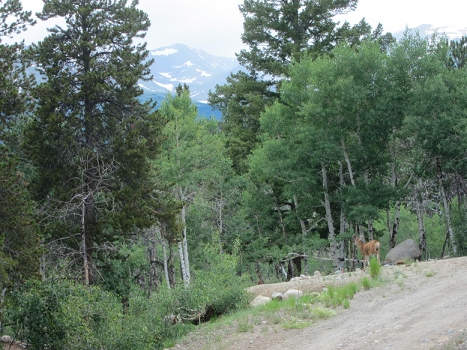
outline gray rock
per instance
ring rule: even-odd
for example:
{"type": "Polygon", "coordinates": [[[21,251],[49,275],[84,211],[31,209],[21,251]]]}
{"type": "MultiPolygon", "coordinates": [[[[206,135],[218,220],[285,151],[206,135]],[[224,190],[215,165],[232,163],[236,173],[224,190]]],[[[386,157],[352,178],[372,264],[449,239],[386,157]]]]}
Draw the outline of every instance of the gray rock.
{"type": "Polygon", "coordinates": [[[269,303],[272,299],[269,297],[267,297],[259,295],[250,303],[250,306],[254,307],[262,305],[269,303]]]}
{"type": "Polygon", "coordinates": [[[293,297],[298,298],[303,296],[303,291],[295,289],[289,289],[283,296],[283,300],[287,300],[289,298],[293,297]]]}
{"type": "Polygon", "coordinates": [[[385,259],[384,264],[388,263],[389,264],[393,264],[398,261],[413,260],[419,260],[420,262],[421,257],[421,253],[417,243],[412,239],[408,239],[403,242],[399,244],[388,252],[385,259]]]}
{"type": "Polygon", "coordinates": [[[6,335],[4,335],[0,338],[1,342],[6,343],[11,343],[12,340],[10,336],[6,335]]]}
{"type": "Polygon", "coordinates": [[[278,292],[273,292],[271,295],[271,299],[274,300],[282,300],[283,298],[283,294],[278,292]]]}

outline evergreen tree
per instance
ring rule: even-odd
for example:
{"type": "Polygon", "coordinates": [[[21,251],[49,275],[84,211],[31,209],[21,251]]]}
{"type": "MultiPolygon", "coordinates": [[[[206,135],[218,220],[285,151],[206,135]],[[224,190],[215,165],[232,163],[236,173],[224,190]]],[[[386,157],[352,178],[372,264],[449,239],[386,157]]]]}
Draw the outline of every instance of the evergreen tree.
{"type": "Polygon", "coordinates": [[[316,57],[330,51],[350,27],[346,24],[340,28],[333,17],[339,14],[345,13],[355,9],[359,0],[334,0],[328,1],[294,0],[279,1],[275,0],[264,1],[252,0],[245,0],[243,5],[239,7],[244,17],[244,32],[241,40],[248,46],[249,50],[242,50],[238,56],[239,62],[250,71],[258,71],[279,78],[284,75],[288,75],[288,68],[293,61],[299,61],[304,52],[312,53],[316,57]]]}
{"type": "Polygon", "coordinates": [[[449,61],[448,66],[452,68],[457,68],[459,69],[465,67],[467,63],[467,36],[463,36],[459,41],[454,40],[449,42],[450,50],[449,61]]]}
{"type": "Polygon", "coordinates": [[[220,126],[226,137],[226,148],[229,156],[232,161],[234,170],[239,174],[244,174],[247,170],[247,157],[255,147],[259,130],[259,116],[265,107],[269,105],[278,98],[279,94],[271,90],[272,83],[267,81],[263,81],[256,75],[241,71],[235,74],[231,74],[227,79],[227,84],[222,86],[217,85],[215,93],[210,92],[209,95],[210,104],[218,109],[223,110],[223,121],[220,126]]]}
{"type": "Polygon", "coordinates": [[[28,180],[24,173],[24,166],[17,151],[18,129],[19,122],[28,109],[29,93],[33,82],[32,78],[27,77],[25,72],[26,60],[23,43],[7,44],[2,43],[2,38],[8,37],[12,38],[17,33],[26,30],[27,26],[36,23],[30,18],[31,11],[23,11],[20,1],[16,0],[7,0],[3,4],[0,0],[0,219],[0,289],[19,284],[25,280],[39,273],[39,261],[40,247],[37,226],[33,218],[34,205],[27,193],[28,180]]]}
{"type": "Polygon", "coordinates": [[[27,127],[25,149],[36,169],[36,176],[33,182],[33,195],[42,205],[43,228],[49,243],[58,239],[74,252],[76,261],[81,261],[82,280],[86,284],[93,282],[93,260],[97,253],[96,247],[105,242],[116,240],[140,228],[149,227],[154,221],[154,210],[157,205],[156,185],[151,174],[150,160],[155,158],[159,149],[161,121],[152,101],[141,103],[137,97],[143,93],[137,84],[138,79],[148,79],[151,61],[147,59],[146,44],[133,44],[134,39],[143,37],[150,24],[147,14],[137,8],[138,1],[134,0],[128,5],[126,0],[45,0],[43,9],[39,16],[43,21],[58,16],[66,19],[66,27],[55,26],[49,30],[51,34],[32,48],[33,58],[46,80],[35,89],[37,104],[34,120],[27,127]]]}

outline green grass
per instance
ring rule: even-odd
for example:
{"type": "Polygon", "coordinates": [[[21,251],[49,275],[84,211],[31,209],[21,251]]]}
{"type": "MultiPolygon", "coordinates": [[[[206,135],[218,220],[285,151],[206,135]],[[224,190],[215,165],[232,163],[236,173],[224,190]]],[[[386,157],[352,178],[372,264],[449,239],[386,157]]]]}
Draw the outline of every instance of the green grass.
{"type": "MultiPolygon", "coordinates": [[[[235,333],[260,332],[275,332],[279,329],[302,329],[308,327],[314,322],[332,317],[340,310],[348,309],[351,305],[351,301],[359,290],[373,288],[384,282],[379,278],[374,279],[366,276],[357,282],[352,282],[339,286],[328,286],[323,292],[306,294],[300,298],[290,298],[282,301],[274,300],[264,305],[239,311],[220,317],[213,321],[199,326],[197,332],[212,340],[212,335],[224,332],[224,337],[235,333]]],[[[223,337],[219,336],[221,342],[223,337]]]]}

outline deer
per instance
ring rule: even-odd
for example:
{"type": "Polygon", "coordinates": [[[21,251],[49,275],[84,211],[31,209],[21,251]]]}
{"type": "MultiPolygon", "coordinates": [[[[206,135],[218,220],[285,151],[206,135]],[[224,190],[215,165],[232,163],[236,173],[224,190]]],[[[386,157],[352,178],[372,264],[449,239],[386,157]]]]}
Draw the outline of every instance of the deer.
{"type": "Polygon", "coordinates": [[[362,255],[364,259],[364,263],[363,268],[364,270],[367,262],[369,266],[369,260],[371,255],[377,255],[378,263],[380,263],[380,245],[379,241],[375,240],[372,240],[366,243],[362,242],[361,238],[360,236],[356,236],[355,238],[354,236],[355,242],[355,243],[359,248],[362,255]]]}

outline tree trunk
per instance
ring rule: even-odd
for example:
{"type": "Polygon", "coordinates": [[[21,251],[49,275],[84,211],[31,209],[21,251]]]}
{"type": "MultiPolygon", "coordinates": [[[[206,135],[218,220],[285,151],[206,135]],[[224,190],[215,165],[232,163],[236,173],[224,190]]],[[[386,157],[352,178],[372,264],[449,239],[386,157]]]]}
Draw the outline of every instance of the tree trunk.
{"type": "Polygon", "coordinates": [[[83,261],[83,281],[84,285],[89,286],[90,282],[90,278],[89,273],[90,270],[88,258],[88,251],[86,241],[86,206],[85,199],[84,197],[81,205],[82,209],[81,216],[81,253],[83,261]]]}
{"type": "Polygon", "coordinates": [[[182,269],[184,283],[186,287],[190,285],[191,276],[190,271],[189,259],[188,254],[187,236],[186,221],[186,208],[184,205],[181,212],[182,216],[182,221],[183,225],[182,234],[182,239],[181,243],[182,251],[181,259],[183,262],[184,272],[182,269]]]}
{"type": "Polygon", "coordinates": [[[351,181],[351,185],[354,186],[355,186],[355,182],[354,180],[353,173],[350,161],[350,159],[346,151],[344,140],[342,140],[342,148],[344,155],[345,160],[347,164],[349,175],[351,181]]]}
{"type": "Polygon", "coordinates": [[[169,290],[171,289],[171,285],[170,283],[168,265],[167,252],[166,241],[164,237],[162,237],[162,243],[163,255],[163,259],[164,275],[166,280],[167,286],[169,290]]]}
{"type": "Polygon", "coordinates": [[[188,287],[189,285],[189,281],[187,277],[186,267],[183,250],[183,246],[182,241],[180,241],[177,243],[178,249],[180,262],[181,274],[182,278],[184,282],[185,287],[188,287]]]}
{"type": "Polygon", "coordinates": [[[174,289],[176,286],[175,270],[174,257],[173,245],[169,243],[169,256],[168,263],[169,261],[168,267],[169,283],[174,289]]]}
{"type": "Polygon", "coordinates": [[[264,281],[261,273],[261,269],[260,266],[259,261],[257,261],[255,262],[257,277],[258,281],[257,283],[258,285],[263,284],[264,284],[264,281]]]}
{"type": "MultiPolygon", "coordinates": [[[[295,212],[298,219],[300,223],[302,234],[302,236],[306,236],[307,232],[305,221],[301,218],[299,216],[297,212],[298,208],[298,200],[296,195],[294,193],[293,197],[295,208],[295,212]]],[[[309,272],[308,265],[308,258],[306,257],[303,258],[304,263],[304,267],[305,273],[307,276],[309,272]]],[[[307,255],[305,249],[304,250],[305,255],[307,255]]]]}
{"type": "Polygon", "coordinates": [[[223,214],[224,202],[223,197],[221,191],[220,197],[221,198],[216,200],[218,211],[218,221],[217,226],[218,224],[219,238],[219,253],[223,255],[223,244],[222,240],[223,228],[223,214]]]}
{"type": "Polygon", "coordinates": [[[157,264],[156,266],[157,260],[157,243],[158,239],[157,228],[154,226],[147,230],[148,234],[148,250],[150,266],[149,276],[148,289],[148,297],[150,297],[153,287],[158,288],[158,279],[157,264]]]}
{"type": "Polygon", "coordinates": [[[336,240],[333,221],[332,216],[331,209],[328,192],[327,179],[327,173],[326,168],[323,164],[322,168],[323,184],[324,198],[324,202],[321,203],[325,208],[326,216],[326,220],[328,225],[330,245],[331,252],[331,256],[333,260],[333,266],[335,270],[338,265],[338,253],[336,244],[336,240]]]}
{"type": "Polygon", "coordinates": [[[273,192],[273,196],[275,204],[279,217],[282,230],[282,232],[284,240],[286,240],[286,232],[285,225],[284,225],[282,213],[280,208],[279,203],[274,193],[273,192]]]}
{"type": "Polygon", "coordinates": [[[419,247],[422,256],[425,255],[425,260],[427,259],[426,252],[426,236],[424,222],[424,210],[419,196],[417,194],[416,203],[416,209],[418,226],[419,234],[419,247]]]}
{"type": "Polygon", "coordinates": [[[457,251],[456,246],[454,235],[451,223],[451,217],[450,210],[444,188],[442,171],[440,161],[438,157],[436,157],[436,165],[438,178],[441,197],[442,197],[445,214],[446,226],[446,238],[444,246],[442,251],[441,258],[443,258],[445,252],[446,242],[450,241],[451,248],[454,255],[457,255],[457,251]]]}
{"type": "Polygon", "coordinates": [[[390,248],[394,248],[396,244],[396,239],[398,232],[400,221],[400,203],[398,200],[395,205],[395,208],[394,221],[391,225],[390,214],[390,210],[388,207],[387,212],[387,226],[389,234],[389,244],[390,248]]]}

